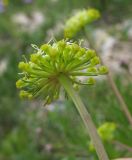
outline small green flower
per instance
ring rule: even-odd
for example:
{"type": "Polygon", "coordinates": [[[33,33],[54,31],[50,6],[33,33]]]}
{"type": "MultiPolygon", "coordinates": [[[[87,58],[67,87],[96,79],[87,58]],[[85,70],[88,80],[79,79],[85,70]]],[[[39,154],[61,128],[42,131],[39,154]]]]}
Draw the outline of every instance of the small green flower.
{"type": "MultiPolygon", "coordinates": [[[[112,122],[106,122],[103,124],[97,129],[98,133],[103,141],[110,141],[114,139],[115,132],[116,128],[116,124],[112,122]]],[[[94,150],[94,147],[92,142],[91,141],[89,146],[90,150],[94,150]]]]}
{"type": "Polygon", "coordinates": [[[106,140],[111,141],[114,137],[114,133],[116,129],[116,124],[111,122],[107,122],[103,124],[98,128],[98,132],[100,136],[103,140],[106,140]]]}
{"type": "Polygon", "coordinates": [[[87,24],[88,24],[96,20],[100,17],[100,14],[98,10],[94,9],[89,9],[87,10],[85,9],[75,14],[75,16],[71,17],[66,23],[64,30],[64,35],[66,38],[70,38],[74,37],[77,33],[79,31],[87,24]]]}
{"type": "Polygon", "coordinates": [[[51,102],[57,99],[59,96],[61,85],[58,79],[59,76],[63,74],[64,75],[68,77],[71,81],[73,85],[73,87],[77,89],[79,84],[80,85],[91,85],[95,83],[95,79],[92,77],[98,75],[105,74],[109,71],[108,70],[105,66],[97,66],[100,62],[99,58],[96,55],[95,51],[89,49],[83,48],[79,45],[77,43],[73,43],[65,41],[66,40],[60,40],[62,41],[54,42],[51,44],[45,44],[40,47],[41,48],[36,51],[38,52],[30,55],[30,60],[27,62],[20,62],[18,66],[21,71],[20,76],[21,74],[21,77],[16,83],[17,88],[19,88],[23,90],[20,92],[20,96],[26,98],[24,97],[31,98],[39,98],[44,100],[46,104],[51,102]],[[77,79],[81,76],[88,77],[88,79],[83,81],[77,79]]]}

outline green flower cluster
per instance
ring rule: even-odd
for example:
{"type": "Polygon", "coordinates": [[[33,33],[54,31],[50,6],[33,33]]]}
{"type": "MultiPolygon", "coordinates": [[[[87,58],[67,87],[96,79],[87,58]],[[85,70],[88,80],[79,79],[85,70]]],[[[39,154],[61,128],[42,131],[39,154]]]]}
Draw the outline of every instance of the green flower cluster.
{"type": "Polygon", "coordinates": [[[76,86],[82,84],[94,84],[95,82],[94,78],[91,77],[94,76],[105,74],[109,71],[108,70],[105,66],[97,66],[100,62],[99,58],[96,55],[95,51],[89,49],[83,48],[76,43],[68,42],[64,40],[61,40],[61,41],[46,44],[42,45],[36,52],[30,55],[30,60],[25,62],[20,62],[18,66],[21,71],[23,71],[19,74],[22,76],[16,83],[17,88],[18,88],[22,89],[20,93],[20,97],[37,98],[44,99],[45,103],[46,104],[51,102],[57,99],[59,96],[61,85],[59,81],[59,76],[63,74],[69,78],[74,86],[76,86]],[[84,76],[89,77],[86,81],[81,81],[77,78],[80,76],[84,76]]]}
{"type": "Polygon", "coordinates": [[[114,137],[114,133],[116,129],[116,124],[111,122],[107,122],[105,123],[98,128],[98,132],[100,136],[103,140],[111,141],[114,137]]]}
{"type": "MultiPolygon", "coordinates": [[[[110,141],[114,139],[114,135],[116,128],[116,124],[111,122],[106,122],[100,126],[97,130],[99,135],[103,141],[110,141]]],[[[93,150],[94,148],[92,141],[89,146],[90,150],[93,150]]]]}
{"type": "Polygon", "coordinates": [[[67,21],[64,29],[64,35],[66,38],[70,38],[74,37],[77,33],[79,31],[87,24],[88,24],[96,20],[100,17],[100,14],[98,10],[94,9],[90,9],[86,10],[83,10],[79,12],[76,12],[78,13],[67,21]]]}

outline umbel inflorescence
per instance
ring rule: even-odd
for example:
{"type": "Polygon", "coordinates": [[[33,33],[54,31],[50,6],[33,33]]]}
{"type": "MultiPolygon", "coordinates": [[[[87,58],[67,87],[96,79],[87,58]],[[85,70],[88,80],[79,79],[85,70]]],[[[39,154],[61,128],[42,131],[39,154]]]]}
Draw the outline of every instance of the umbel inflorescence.
{"type": "Polygon", "coordinates": [[[74,86],[84,84],[88,85],[89,84],[94,84],[95,81],[93,77],[99,75],[104,74],[108,72],[108,69],[104,66],[99,66],[100,62],[99,58],[96,55],[95,51],[90,49],[82,48],[81,46],[74,42],[69,42],[65,40],[60,40],[62,41],[55,42],[42,45],[36,52],[30,55],[30,60],[25,62],[20,62],[18,66],[21,71],[20,76],[21,74],[21,78],[16,82],[16,86],[21,89],[20,94],[21,97],[34,98],[39,98],[44,100],[46,104],[51,102],[57,99],[59,96],[61,85],[59,81],[59,76],[63,74],[69,78],[74,86]],[[78,78],[81,76],[89,77],[84,81],[80,81],[78,78]]]}
{"type": "Polygon", "coordinates": [[[87,9],[89,10],[84,9],[84,10],[78,12],[66,22],[66,24],[64,28],[64,34],[66,38],[71,38],[75,36],[86,24],[90,24],[92,22],[96,20],[100,17],[100,14],[98,10],[94,9],[87,9]]]}

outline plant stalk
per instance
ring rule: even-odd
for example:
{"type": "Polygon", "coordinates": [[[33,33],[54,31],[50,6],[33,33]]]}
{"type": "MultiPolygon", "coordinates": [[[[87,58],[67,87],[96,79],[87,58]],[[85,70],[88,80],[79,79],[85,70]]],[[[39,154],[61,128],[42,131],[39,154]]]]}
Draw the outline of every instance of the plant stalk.
{"type": "Polygon", "coordinates": [[[84,105],[80,97],[76,92],[72,86],[72,84],[70,80],[67,76],[63,75],[60,75],[59,80],[62,85],[66,91],[73,101],[83,121],[85,125],[87,131],[94,145],[96,151],[99,158],[99,160],[109,160],[109,159],[104,147],[98,134],[95,126],[90,115],[84,105]]]}
{"type": "MultiPolygon", "coordinates": [[[[129,110],[127,105],[124,100],[124,99],[116,85],[116,84],[112,76],[110,70],[108,74],[107,73],[107,78],[112,89],[114,94],[115,94],[116,97],[120,105],[121,109],[124,113],[131,127],[132,127],[132,116],[129,110]]],[[[101,62],[104,66],[105,64],[102,59],[100,55],[98,54],[98,50],[93,47],[95,46],[91,45],[94,44],[92,39],[91,36],[88,36],[87,33],[86,29],[85,31],[85,26],[83,29],[84,34],[88,41],[91,48],[94,48],[96,52],[101,61],[101,62]]]]}

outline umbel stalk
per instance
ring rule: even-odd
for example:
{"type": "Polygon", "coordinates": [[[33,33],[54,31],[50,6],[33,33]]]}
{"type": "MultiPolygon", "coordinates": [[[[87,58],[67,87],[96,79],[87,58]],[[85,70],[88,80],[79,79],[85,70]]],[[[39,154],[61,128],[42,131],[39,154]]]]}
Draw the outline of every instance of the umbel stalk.
{"type": "Polygon", "coordinates": [[[87,131],[94,145],[96,151],[99,158],[99,160],[109,160],[108,156],[105,150],[100,138],[98,134],[95,126],[90,115],[84,105],[80,97],[76,92],[72,86],[72,84],[70,80],[67,76],[63,75],[60,75],[59,78],[59,80],[62,85],[65,89],[66,91],[73,101],[83,121],[85,125],[87,131]]]}

